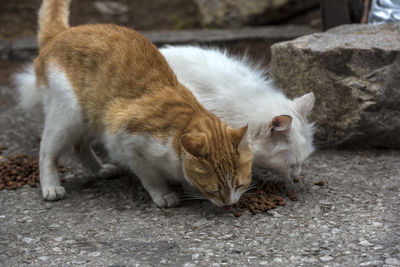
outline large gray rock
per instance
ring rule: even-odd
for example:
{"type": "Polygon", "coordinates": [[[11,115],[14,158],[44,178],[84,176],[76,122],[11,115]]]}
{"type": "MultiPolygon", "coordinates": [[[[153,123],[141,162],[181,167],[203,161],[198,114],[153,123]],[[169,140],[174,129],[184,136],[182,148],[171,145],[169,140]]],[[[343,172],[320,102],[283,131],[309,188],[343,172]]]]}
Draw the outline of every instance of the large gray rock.
{"type": "Polygon", "coordinates": [[[311,117],[317,123],[316,142],[320,147],[382,148],[400,148],[400,23],[376,26],[364,25],[346,25],[338,27],[324,33],[318,33],[301,37],[295,40],[276,44],[272,46],[271,72],[277,83],[287,94],[293,97],[311,91],[315,93],[317,101],[311,117]]]}

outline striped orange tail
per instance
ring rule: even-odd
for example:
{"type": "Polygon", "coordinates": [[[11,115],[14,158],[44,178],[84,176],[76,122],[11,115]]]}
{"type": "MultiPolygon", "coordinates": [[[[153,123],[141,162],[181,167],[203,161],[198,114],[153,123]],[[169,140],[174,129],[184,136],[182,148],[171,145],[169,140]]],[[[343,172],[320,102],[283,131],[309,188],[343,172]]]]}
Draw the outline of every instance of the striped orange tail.
{"type": "Polygon", "coordinates": [[[43,0],[39,13],[39,28],[38,37],[39,47],[42,47],[57,34],[69,28],[68,20],[69,14],[69,8],[70,0],[43,0]]]}

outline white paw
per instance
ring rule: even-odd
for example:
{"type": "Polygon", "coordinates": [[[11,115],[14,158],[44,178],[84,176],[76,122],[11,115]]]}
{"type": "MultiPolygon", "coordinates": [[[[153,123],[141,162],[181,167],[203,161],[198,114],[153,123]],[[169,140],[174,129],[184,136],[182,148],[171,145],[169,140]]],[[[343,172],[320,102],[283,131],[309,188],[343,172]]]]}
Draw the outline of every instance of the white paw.
{"type": "Polygon", "coordinates": [[[108,179],[114,176],[115,176],[120,173],[120,169],[116,166],[111,164],[104,164],[102,168],[103,169],[100,169],[98,173],[98,177],[102,179],[108,179]]]}
{"type": "Polygon", "coordinates": [[[57,200],[63,199],[65,196],[66,192],[63,186],[47,186],[42,188],[42,195],[44,200],[54,201],[57,200]]]}
{"type": "Polygon", "coordinates": [[[153,198],[153,202],[159,207],[167,207],[167,208],[176,206],[180,204],[180,197],[174,192],[170,193],[169,193],[163,196],[155,197],[153,198]]]}

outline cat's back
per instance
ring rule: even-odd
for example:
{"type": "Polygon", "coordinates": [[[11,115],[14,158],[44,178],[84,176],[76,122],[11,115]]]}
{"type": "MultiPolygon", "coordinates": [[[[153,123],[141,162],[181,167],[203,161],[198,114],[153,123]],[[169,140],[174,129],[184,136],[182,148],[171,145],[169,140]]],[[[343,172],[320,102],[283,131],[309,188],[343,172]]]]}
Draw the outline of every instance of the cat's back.
{"type": "Polygon", "coordinates": [[[118,103],[135,103],[140,112],[148,111],[163,107],[163,103],[170,99],[187,100],[192,106],[196,106],[196,100],[190,97],[190,92],[179,84],[173,72],[164,58],[155,46],[145,37],[133,30],[110,24],[98,24],[73,27],[58,34],[40,49],[39,55],[35,60],[35,70],[38,82],[50,90],[62,87],[71,88],[74,93],[73,97],[79,104],[80,110],[84,117],[96,128],[100,129],[104,127],[104,120],[105,112],[113,107],[118,103]],[[52,81],[53,87],[45,86],[52,81]],[[65,77],[61,82],[60,77],[65,77]],[[161,97],[166,94],[169,97],[161,97]]]}
{"type": "Polygon", "coordinates": [[[235,57],[231,56],[225,51],[215,48],[203,48],[196,46],[169,46],[159,49],[177,75],[179,80],[194,92],[199,95],[224,95],[224,97],[236,97],[244,92],[245,97],[260,90],[267,91],[274,91],[265,77],[263,70],[259,68],[257,64],[253,64],[244,57],[235,57]]]}
{"type": "Polygon", "coordinates": [[[170,86],[176,85],[177,81],[175,76],[165,60],[156,47],[146,38],[134,30],[111,24],[91,24],[68,28],[67,30],[56,35],[53,39],[40,49],[39,55],[35,63],[40,72],[40,65],[45,69],[46,65],[53,63],[62,68],[68,75],[73,82],[77,83],[78,87],[83,85],[78,83],[89,80],[105,82],[102,78],[106,77],[109,84],[116,86],[126,87],[125,84],[134,82],[137,89],[142,88],[150,84],[149,81],[156,81],[160,84],[170,86]]]}

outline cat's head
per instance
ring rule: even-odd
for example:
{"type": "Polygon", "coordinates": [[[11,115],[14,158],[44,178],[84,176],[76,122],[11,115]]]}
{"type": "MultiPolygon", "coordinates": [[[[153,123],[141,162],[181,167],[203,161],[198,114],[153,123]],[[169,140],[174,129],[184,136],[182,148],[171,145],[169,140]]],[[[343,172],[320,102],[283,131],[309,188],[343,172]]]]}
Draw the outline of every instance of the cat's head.
{"type": "Polygon", "coordinates": [[[251,182],[252,153],[246,136],[247,126],[238,130],[233,129],[226,125],[219,126],[214,124],[214,127],[197,130],[193,130],[181,136],[181,144],[183,152],[184,169],[185,177],[189,183],[196,187],[199,191],[213,203],[218,206],[229,206],[238,201],[240,197],[247,189],[251,182]]]}
{"type": "Polygon", "coordinates": [[[254,156],[254,163],[256,168],[267,169],[271,170],[292,178],[298,178],[300,174],[303,163],[311,154],[314,150],[313,141],[313,136],[314,130],[313,123],[308,122],[307,117],[311,111],[314,105],[315,97],[313,93],[309,93],[297,98],[291,104],[291,111],[286,114],[278,115],[274,117],[268,122],[262,125],[260,129],[253,131],[252,142],[252,149],[254,156]]]}

